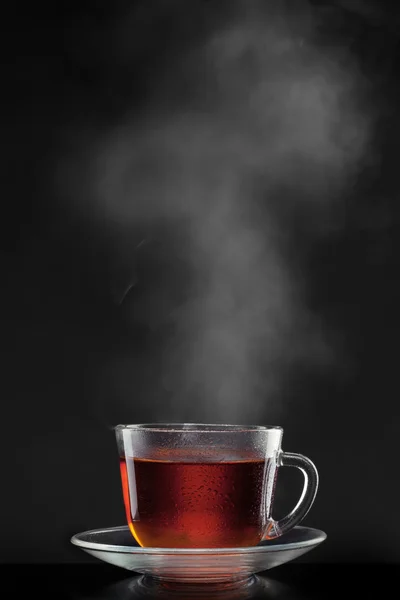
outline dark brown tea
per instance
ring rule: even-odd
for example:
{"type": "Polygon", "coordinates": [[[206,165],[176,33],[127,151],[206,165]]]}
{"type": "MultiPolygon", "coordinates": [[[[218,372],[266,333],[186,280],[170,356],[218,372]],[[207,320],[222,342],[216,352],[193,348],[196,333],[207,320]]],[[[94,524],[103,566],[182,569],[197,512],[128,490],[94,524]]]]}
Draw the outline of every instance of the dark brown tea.
{"type": "Polygon", "coordinates": [[[264,480],[268,460],[249,459],[215,462],[181,461],[177,460],[121,459],[121,473],[127,520],[132,534],[140,545],[146,547],[202,548],[251,546],[259,543],[265,528],[264,480]]]}

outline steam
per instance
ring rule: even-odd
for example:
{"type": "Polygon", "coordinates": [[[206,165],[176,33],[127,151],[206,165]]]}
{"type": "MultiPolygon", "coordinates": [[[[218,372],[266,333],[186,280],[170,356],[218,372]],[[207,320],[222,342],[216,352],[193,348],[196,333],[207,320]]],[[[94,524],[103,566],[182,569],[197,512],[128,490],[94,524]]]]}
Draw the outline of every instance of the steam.
{"type": "MultiPolygon", "coordinates": [[[[154,82],[154,92],[139,119],[133,110],[119,126],[90,138],[86,147],[91,158],[80,164],[81,173],[86,173],[87,202],[78,207],[82,218],[103,220],[113,233],[116,251],[128,262],[137,260],[134,252],[117,246],[128,230],[150,232],[150,241],[159,231],[171,256],[167,269],[137,303],[129,304],[132,320],[144,320],[152,332],[169,331],[163,338],[161,366],[151,376],[159,382],[163,392],[146,389],[149,417],[155,408],[158,420],[217,422],[256,422],[281,410],[279,403],[288,367],[301,363],[320,369],[336,365],[335,341],[308,310],[305,299],[305,283],[292,269],[285,229],[278,215],[295,212],[308,221],[311,234],[323,234],[340,221],[340,193],[351,181],[368,147],[368,119],[357,110],[357,87],[361,79],[351,54],[342,49],[339,57],[318,45],[317,22],[307,4],[296,14],[276,8],[284,3],[233,1],[223,24],[182,55],[174,73],[154,82]],[[183,77],[190,92],[180,105],[164,110],[162,92],[170,75],[170,82],[183,77]],[[170,298],[170,287],[178,285],[178,300],[170,298]]],[[[133,392],[127,385],[120,389],[121,401],[129,403],[133,392]]],[[[113,376],[128,379],[129,364],[123,374],[119,365],[113,376]]],[[[140,277],[128,294],[127,299],[141,286],[140,277]]],[[[70,195],[78,190],[70,178],[70,195]]]]}

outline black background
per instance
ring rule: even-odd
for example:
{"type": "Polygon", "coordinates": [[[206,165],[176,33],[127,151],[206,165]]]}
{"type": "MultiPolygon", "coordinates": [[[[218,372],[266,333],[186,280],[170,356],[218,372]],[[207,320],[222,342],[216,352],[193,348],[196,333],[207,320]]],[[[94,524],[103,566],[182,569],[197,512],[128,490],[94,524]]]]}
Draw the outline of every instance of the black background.
{"type": "MultiPolygon", "coordinates": [[[[134,1],[59,3],[43,7],[38,2],[2,15],[2,173],[1,181],[2,373],[1,562],[86,561],[87,557],[69,545],[69,536],[82,530],[124,523],[115,441],[111,427],[119,422],[157,421],[157,411],[149,412],[144,394],[133,383],[145,363],[156,369],[158,353],[148,340],[146,322],[129,327],[113,293],[131,274],[130,268],[113,250],[111,227],[106,221],[96,230],[69,213],[53,180],[60,154],[78,154],[86,126],[100,131],[117,125],[127,109],[137,105],[138,116],[146,101],[146,92],[168,64],[206,30],[223,19],[224,3],[191,1],[169,11],[156,2],[147,2],[155,16],[148,31],[134,34],[127,53],[108,53],[107,40],[114,19],[140,5],[134,1]],[[98,374],[114,358],[132,364],[132,403],[119,402],[119,389],[111,375],[108,389],[99,389],[98,374]],[[63,136],[66,130],[71,131],[68,147],[63,136]]],[[[396,10],[379,3],[380,10],[348,12],[344,1],[322,34],[351,45],[371,83],[370,98],[376,110],[374,141],[376,161],[348,193],[345,224],[331,235],[310,243],[301,221],[293,218],[288,227],[294,249],[290,258],[307,282],[309,308],[329,327],[345,332],[346,351],[352,358],[352,368],[346,377],[294,368],[288,372],[281,399],[287,410],[278,417],[285,430],[285,449],[310,455],[322,474],[319,495],[305,523],[326,530],[329,540],[306,560],[328,561],[398,561],[400,528],[397,512],[400,498],[398,471],[399,391],[399,192],[398,39],[396,10]]],[[[168,242],[161,229],[159,254],[142,259],[142,284],[149,293],[158,293],[160,270],[176,278],[168,242]]],[[[281,479],[297,494],[297,474],[282,474],[281,479]]],[[[174,88],[169,100],[172,104],[184,91],[174,88]]],[[[139,242],[141,231],[129,234],[139,242]]],[[[265,420],[276,419],[266,411],[265,420]]]]}

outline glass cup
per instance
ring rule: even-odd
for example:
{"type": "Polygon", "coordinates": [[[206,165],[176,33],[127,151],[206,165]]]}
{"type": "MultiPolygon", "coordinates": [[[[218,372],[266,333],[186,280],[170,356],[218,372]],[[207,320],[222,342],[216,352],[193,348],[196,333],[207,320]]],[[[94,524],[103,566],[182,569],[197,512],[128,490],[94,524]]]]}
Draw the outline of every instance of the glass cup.
{"type": "Polygon", "coordinates": [[[318,489],[318,472],[313,463],[305,456],[281,451],[283,431],[282,427],[194,424],[141,424],[137,425],[118,425],[115,430],[119,454],[123,495],[127,521],[132,535],[140,546],[166,548],[218,548],[247,547],[257,545],[260,541],[273,539],[282,535],[301,522],[313,504],[318,489]],[[274,493],[279,466],[297,467],[304,474],[304,488],[297,505],[286,517],[276,521],[272,516],[274,493]]]}

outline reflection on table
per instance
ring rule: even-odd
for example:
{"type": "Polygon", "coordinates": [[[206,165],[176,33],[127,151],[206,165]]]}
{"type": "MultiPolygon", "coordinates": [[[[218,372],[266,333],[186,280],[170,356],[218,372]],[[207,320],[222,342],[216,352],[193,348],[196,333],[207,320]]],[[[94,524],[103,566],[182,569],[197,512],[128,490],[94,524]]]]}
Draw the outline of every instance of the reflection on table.
{"type": "Polygon", "coordinates": [[[203,598],[209,600],[256,600],[260,599],[277,600],[305,600],[296,590],[285,584],[265,577],[255,576],[239,585],[225,584],[218,584],[214,585],[204,584],[191,585],[166,582],[161,582],[145,576],[135,576],[110,585],[92,595],[75,597],[75,600],[132,600],[139,599],[144,600],[148,599],[171,600],[199,600],[203,598]]]}

